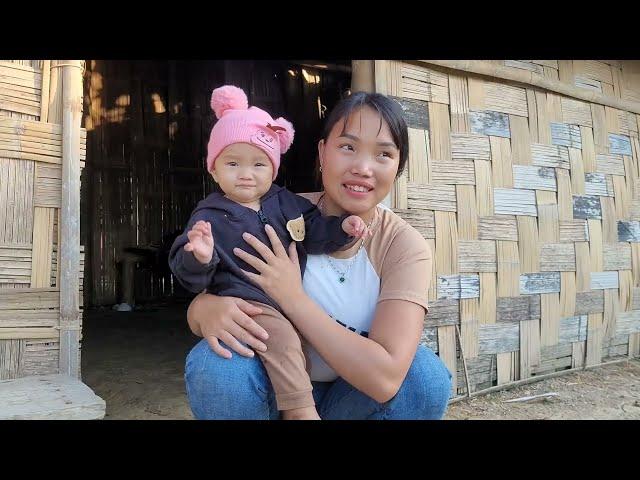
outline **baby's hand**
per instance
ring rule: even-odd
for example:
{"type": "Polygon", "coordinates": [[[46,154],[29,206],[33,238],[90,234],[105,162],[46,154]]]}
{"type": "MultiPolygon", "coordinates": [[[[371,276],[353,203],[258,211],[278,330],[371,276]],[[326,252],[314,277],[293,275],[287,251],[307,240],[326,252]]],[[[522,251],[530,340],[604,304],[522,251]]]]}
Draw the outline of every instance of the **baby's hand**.
{"type": "Polygon", "coordinates": [[[368,229],[364,221],[360,217],[355,215],[351,215],[345,219],[342,223],[342,228],[344,232],[348,234],[357,238],[362,238],[368,233],[368,229]]]}
{"type": "Polygon", "coordinates": [[[184,247],[184,250],[188,252],[193,252],[193,254],[200,263],[207,264],[212,260],[214,243],[210,222],[198,221],[187,234],[189,241],[184,247]]]}

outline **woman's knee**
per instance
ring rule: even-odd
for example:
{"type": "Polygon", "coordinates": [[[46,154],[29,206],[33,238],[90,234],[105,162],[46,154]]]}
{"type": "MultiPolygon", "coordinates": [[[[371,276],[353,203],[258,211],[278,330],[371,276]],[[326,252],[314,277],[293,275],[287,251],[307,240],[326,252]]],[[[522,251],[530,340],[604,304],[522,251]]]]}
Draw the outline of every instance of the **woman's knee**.
{"type": "Polygon", "coordinates": [[[397,395],[390,402],[388,411],[395,417],[410,419],[439,419],[443,417],[452,391],[451,374],[437,355],[427,347],[420,345],[417,350],[413,362],[397,395]]]}
{"type": "Polygon", "coordinates": [[[185,367],[185,382],[188,399],[194,416],[198,419],[269,419],[272,415],[274,400],[271,385],[261,362],[257,357],[249,358],[233,353],[232,359],[223,359],[211,350],[206,340],[201,340],[188,354],[185,367]]]}

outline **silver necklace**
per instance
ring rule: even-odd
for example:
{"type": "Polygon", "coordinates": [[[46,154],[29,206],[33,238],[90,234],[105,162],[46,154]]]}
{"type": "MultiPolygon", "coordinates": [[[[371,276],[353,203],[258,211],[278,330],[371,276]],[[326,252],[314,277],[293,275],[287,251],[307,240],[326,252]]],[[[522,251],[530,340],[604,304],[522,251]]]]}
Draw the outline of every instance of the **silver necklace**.
{"type": "Polygon", "coordinates": [[[331,259],[327,253],[323,256],[328,265],[338,274],[338,279],[339,283],[344,283],[350,270],[354,264],[364,244],[364,238],[363,238],[358,249],[356,253],[349,262],[345,271],[339,270],[333,263],[331,259]]]}
{"type": "MultiPolygon", "coordinates": [[[[351,258],[349,264],[348,262],[347,268],[344,272],[338,269],[333,263],[330,258],[328,254],[322,255],[328,265],[338,274],[338,279],[339,283],[344,283],[346,280],[348,274],[355,262],[358,256],[364,245],[365,238],[362,238],[360,245],[355,255],[351,258]]],[[[318,207],[322,213],[324,204],[324,193],[318,203],[318,207]]],[[[375,213],[373,217],[367,226],[368,231],[370,229],[375,219],[375,213]]]]}

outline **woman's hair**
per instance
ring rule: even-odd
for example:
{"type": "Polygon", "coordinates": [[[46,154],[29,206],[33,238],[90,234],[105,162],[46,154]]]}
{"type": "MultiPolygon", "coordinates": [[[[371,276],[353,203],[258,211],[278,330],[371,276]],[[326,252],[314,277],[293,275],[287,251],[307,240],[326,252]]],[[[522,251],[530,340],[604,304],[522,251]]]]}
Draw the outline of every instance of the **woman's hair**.
{"type": "Polygon", "coordinates": [[[406,165],[409,151],[408,131],[407,126],[402,109],[398,102],[382,94],[365,92],[355,92],[339,101],[332,110],[325,123],[322,133],[322,138],[326,142],[334,125],[341,120],[345,120],[343,131],[346,126],[346,121],[353,112],[365,106],[367,106],[375,110],[379,113],[381,118],[380,129],[382,128],[383,119],[387,124],[391,133],[393,140],[399,151],[400,158],[396,178],[401,175],[406,165]]]}

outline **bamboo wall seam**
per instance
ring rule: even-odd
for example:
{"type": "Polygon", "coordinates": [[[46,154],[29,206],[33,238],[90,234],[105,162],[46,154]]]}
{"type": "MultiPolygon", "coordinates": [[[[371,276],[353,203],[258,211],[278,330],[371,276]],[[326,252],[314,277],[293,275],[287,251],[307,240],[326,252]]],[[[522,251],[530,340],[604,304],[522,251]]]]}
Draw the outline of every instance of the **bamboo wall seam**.
{"type": "MultiPolygon", "coordinates": [[[[60,289],[58,283],[59,273],[57,255],[60,239],[58,233],[62,193],[62,79],[58,61],[39,60],[0,61],[0,380],[59,372],[60,346],[60,289]]],[[[82,305],[83,249],[79,244],[80,249],[79,282],[79,300],[82,305]]],[[[82,167],[86,150],[86,131],[82,129],[80,143],[80,158],[82,167]]]]}
{"type": "MultiPolygon", "coordinates": [[[[467,393],[464,371],[455,329],[459,327],[471,392],[565,369],[598,364],[605,359],[640,355],[640,183],[640,145],[638,139],[640,115],[562,95],[536,87],[432,65],[429,61],[374,61],[376,91],[390,95],[401,104],[410,128],[410,156],[407,169],[391,194],[393,209],[421,232],[435,251],[429,312],[426,316],[422,341],[439,353],[454,376],[453,396],[467,393]]],[[[588,61],[510,61],[464,62],[476,70],[491,71],[491,66],[518,69],[630,102],[640,102],[639,65],[625,65],[632,74],[625,80],[621,63],[588,61]]]]}

